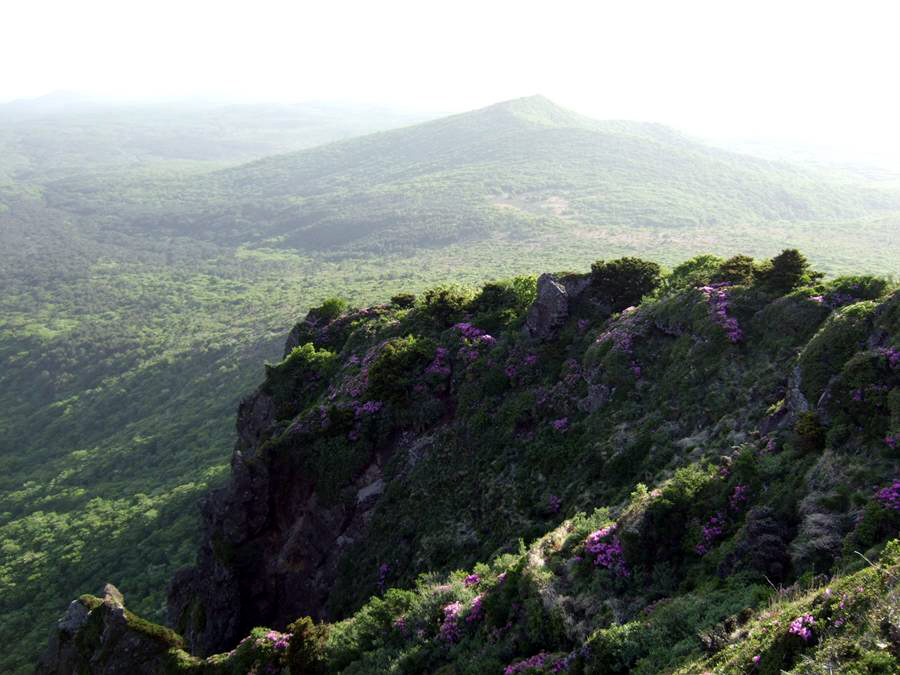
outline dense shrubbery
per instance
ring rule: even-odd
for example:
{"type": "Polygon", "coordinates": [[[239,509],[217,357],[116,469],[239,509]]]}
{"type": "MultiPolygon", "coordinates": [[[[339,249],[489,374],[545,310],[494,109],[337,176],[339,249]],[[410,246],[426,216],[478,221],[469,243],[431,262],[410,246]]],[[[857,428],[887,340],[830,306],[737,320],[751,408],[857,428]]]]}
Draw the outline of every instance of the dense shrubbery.
{"type": "Polygon", "coordinates": [[[716,271],[712,274],[712,281],[719,283],[722,282],[743,285],[751,284],[754,279],[757,267],[752,257],[744,255],[738,255],[730,258],[723,262],[716,271]]]}
{"type": "MultiPolygon", "coordinates": [[[[713,282],[714,278],[720,275],[725,261],[717,256],[705,254],[690,259],[674,267],[671,272],[662,278],[662,290],[667,293],[676,292],[707,285],[713,282]]],[[[733,279],[721,279],[730,281],[733,279]]]]}
{"type": "Polygon", "coordinates": [[[312,343],[307,343],[292,350],[280,364],[266,366],[266,380],[263,386],[264,390],[272,396],[275,406],[276,419],[286,419],[294,417],[308,405],[325,385],[328,376],[336,366],[336,354],[325,349],[317,349],[312,343]]]}
{"type": "Polygon", "coordinates": [[[424,309],[425,315],[432,319],[440,327],[446,327],[462,319],[468,305],[475,295],[471,289],[456,285],[446,285],[429,289],[423,295],[424,309]]]}
{"type": "Polygon", "coordinates": [[[311,310],[312,315],[323,321],[330,321],[338,317],[348,309],[349,303],[344,299],[336,297],[330,297],[323,301],[321,305],[311,310]]]}
{"type": "Polygon", "coordinates": [[[435,345],[427,339],[410,335],[403,338],[394,338],[385,343],[369,369],[368,378],[368,390],[371,399],[385,401],[402,405],[407,402],[415,383],[435,356],[435,345]]]}
{"type": "Polygon", "coordinates": [[[639,303],[644,296],[650,294],[660,285],[661,269],[657,263],[636,258],[626,257],[608,262],[597,261],[591,265],[592,281],[600,298],[616,312],[639,303]]]}

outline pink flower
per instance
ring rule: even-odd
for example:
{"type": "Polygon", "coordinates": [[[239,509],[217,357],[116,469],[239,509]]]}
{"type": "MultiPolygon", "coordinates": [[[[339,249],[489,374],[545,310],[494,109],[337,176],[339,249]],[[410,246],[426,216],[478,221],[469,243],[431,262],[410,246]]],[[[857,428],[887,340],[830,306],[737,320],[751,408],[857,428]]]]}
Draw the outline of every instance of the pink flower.
{"type": "Polygon", "coordinates": [[[483,594],[480,594],[474,598],[470,612],[466,618],[466,623],[473,623],[479,620],[483,613],[483,594]]]}
{"type": "Polygon", "coordinates": [[[614,536],[616,525],[614,524],[591,533],[586,539],[584,548],[586,552],[594,556],[594,565],[604,567],[623,577],[628,576],[628,572],[625,562],[622,546],[618,537],[614,536]]]}
{"type": "Polygon", "coordinates": [[[815,623],[815,619],[809,614],[804,614],[792,621],[789,627],[789,633],[800,637],[805,641],[809,641],[812,637],[812,633],[811,626],[815,623]]]}

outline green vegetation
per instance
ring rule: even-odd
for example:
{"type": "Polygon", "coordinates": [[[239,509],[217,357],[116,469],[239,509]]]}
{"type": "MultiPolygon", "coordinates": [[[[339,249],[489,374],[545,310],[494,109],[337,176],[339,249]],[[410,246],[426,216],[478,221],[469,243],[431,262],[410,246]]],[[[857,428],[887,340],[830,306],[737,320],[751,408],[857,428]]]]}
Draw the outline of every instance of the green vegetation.
{"type": "MultiPolygon", "coordinates": [[[[337,357],[317,404],[296,413],[290,428],[306,429],[327,410],[330,420],[299,438],[290,429],[259,444],[259,462],[308,457],[310,444],[327,439],[331,453],[353,452],[357,467],[327,489],[334,495],[369,466],[376,448],[391,451],[382,471],[387,484],[359,541],[340,550],[336,582],[328,595],[328,622],[302,617],[275,630],[256,628],[232,650],[200,659],[174,648],[166,672],[234,672],[271,666],[295,673],[679,673],[810,672],[893,673],[900,653],[900,467],[897,393],[900,389],[900,290],[878,280],[823,282],[812,273],[784,295],[761,275],[744,285],[690,287],[664,283],[634,308],[612,316],[597,309],[609,287],[587,284],[549,340],[538,343],[520,331],[534,289],[530,278],[484,284],[479,291],[429,294],[446,298],[459,322],[435,321],[434,301],[351,310],[310,329],[313,344],[331,344],[337,357]],[[832,373],[819,406],[809,411],[778,400],[790,371],[800,362],[800,383],[812,362],[832,373]],[[865,328],[852,343],[830,325],[865,305],[865,328]],[[504,326],[488,335],[478,320],[500,317],[504,326]],[[804,318],[786,328],[772,318],[800,312],[804,318]],[[855,410],[841,396],[862,388],[855,410]],[[367,365],[367,386],[357,387],[367,365]]],[[[705,258],[683,267],[712,279],[731,263],[705,258]]],[[[321,349],[310,345],[289,354],[281,366],[286,378],[308,379],[308,373],[287,368],[302,352],[309,359],[321,349]]],[[[339,474],[334,467],[304,466],[300,474],[314,486],[339,474]]],[[[610,269],[653,270],[641,261],[613,261],[610,269]]],[[[265,588],[265,570],[251,563],[253,587],[265,588]]],[[[253,556],[253,542],[238,553],[253,556]]]]}
{"type": "MultiPolygon", "coordinates": [[[[307,150],[295,150],[400,123],[396,117],[320,109],[305,116],[292,109],[96,110],[38,116],[0,111],[0,572],[0,634],[10,646],[0,658],[0,671],[24,673],[69,599],[110,580],[128,591],[130,609],[154,622],[163,620],[166,582],[195,556],[199,499],[226,476],[237,402],[267,371],[284,404],[278,414],[290,419],[321,392],[279,388],[311,368],[324,382],[345,364],[338,345],[316,344],[295,361],[281,363],[284,330],[313,306],[324,323],[339,317],[350,307],[393,300],[387,321],[409,319],[383,339],[415,339],[408,366],[416,368],[453,323],[470,318],[488,333],[516,332],[534,295],[534,272],[549,269],[585,269],[598,258],[650,257],[659,265],[675,265],[705,248],[726,259],[739,249],[761,257],[776,255],[785,237],[804,250],[817,269],[833,274],[897,274],[896,195],[876,187],[852,187],[840,175],[823,175],[709,149],[656,125],[592,122],[537,98],[307,150]]],[[[485,443],[501,441],[496,458],[524,451],[546,473],[577,451],[572,441],[552,450],[516,448],[510,438],[526,429],[547,437],[533,391],[509,391],[502,367],[476,370],[458,398],[478,423],[497,413],[485,443]],[[491,412],[477,411],[487,393],[491,412]]],[[[787,296],[762,310],[796,321],[796,337],[757,330],[758,339],[796,350],[819,323],[796,318],[826,311],[809,299],[787,296]]],[[[614,466],[631,467],[654,442],[651,418],[646,430],[620,447],[607,440],[592,441],[614,466]]],[[[614,349],[600,356],[615,400],[637,396],[629,358],[614,349]]],[[[684,338],[676,344],[668,393],[703,379],[704,365],[692,373],[686,363],[702,348],[684,338]]],[[[835,393],[847,397],[885,368],[876,353],[850,363],[835,393]]],[[[862,276],[822,286],[820,291],[876,301],[889,289],[885,281],[862,276]]],[[[321,439],[314,456],[321,472],[349,457],[345,472],[361,461],[357,448],[333,453],[343,440],[321,439]]],[[[712,258],[662,280],[661,289],[688,292],[716,266],[712,258]]],[[[870,391],[879,402],[868,428],[871,437],[897,422],[897,397],[870,391]]],[[[698,300],[692,316],[712,350],[728,348],[720,328],[703,322],[706,306],[698,300]]],[[[444,564],[454,546],[435,533],[423,536],[424,559],[444,564]]],[[[538,350],[543,363],[559,367],[582,347],[547,345],[538,350]]],[[[502,532],[510,500],[544,504],[544,494],[519,494],[491,503],[502,532]]],[[[827,432],[839,440],[869,409],[849,409],[827,432]]],[[[735,293],[735,309],[752,316],[760,288],[735,293]]],[[[441,410],[433,406],[406,411],[406,421],[427,426],[441,410]]],[[[536,536],[543,525],[516,517],[506,525],[536,536]]],[[[668,317],[661,301],[656,318],[682,331],[682,317],[668,317]]],[[[820,359],[810,350],[800,365],[814,372],[820,359]]],[[[602,440],[615,426],[606,422],[590,428],[602,440]]],[[[371,337],[350,325],[347,332],[363,343],[371,337]]],[[[643,468],[664,465],[668,449],[643,468]]],[[[565,329],[574,341],[580,333],[574,323],[565,329]]]]}
{"type": "Polygon", "coordinates": [[[600,297],[616,312],[620,312],[630,306],[638,304],[642,298],[657,289],[660,284],[660,267],[655,263],[634,258],[623,258],[609,262],[597,261],[592,266],[592,283],[597,287],[600,297]]]}

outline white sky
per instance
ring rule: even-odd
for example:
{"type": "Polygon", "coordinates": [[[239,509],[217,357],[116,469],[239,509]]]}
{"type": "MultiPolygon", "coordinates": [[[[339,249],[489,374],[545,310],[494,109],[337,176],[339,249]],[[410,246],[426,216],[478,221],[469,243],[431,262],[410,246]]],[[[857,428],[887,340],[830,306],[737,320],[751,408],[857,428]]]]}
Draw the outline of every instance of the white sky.
{"type": "Polygon", "coordinates": [[[540,92],[561,104],[593,117],[654,120],[705,136],[789,138],[849,155],[884,155],[900,162],[900,0],[692,0],[494,1],[294,0],[2,0],[0,7],[0,101],[33,96],[60,89],[129,96],[172,96],[226,93],[258,100],[332,99],[371,102],[443,111],[460,111],[540,92]]]}

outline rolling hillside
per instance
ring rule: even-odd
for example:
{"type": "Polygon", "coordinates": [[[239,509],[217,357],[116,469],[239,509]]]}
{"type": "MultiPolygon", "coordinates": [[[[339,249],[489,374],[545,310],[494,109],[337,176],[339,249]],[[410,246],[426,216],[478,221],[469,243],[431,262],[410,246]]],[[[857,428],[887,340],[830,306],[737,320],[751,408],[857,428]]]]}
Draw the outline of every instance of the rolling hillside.
{"type": "MultiPolygon", "coordinates": [[[[561,108],[538,95],[408,127],[269,158],[192,179],[156,183],[150,204],[146,184],[123,189],[128,198],[124,208],[140,227],[170,231],[211,240],[343,255],[410,251],[501,237],[513,241],[535,240],[616,239],[624,235],[660,237],[684,252],[700,236],[713,245],[739,237],[746,250],[753,250],[776,229],[788,236],[809,237],[804,227],[812,223],[836,242],[846,238],[851,221],[885,245],[900,205],[900,194],[843,177],[722,151],[694,141],[670,129],[654,124],[593,121],[561,108]]],[[[99,207],[78,182],[54,184],[50,201],[64,208],[90,214],[99,207]]],[[[834,247],[803,243],[814,256],[833,263],[834,247]]]]}

